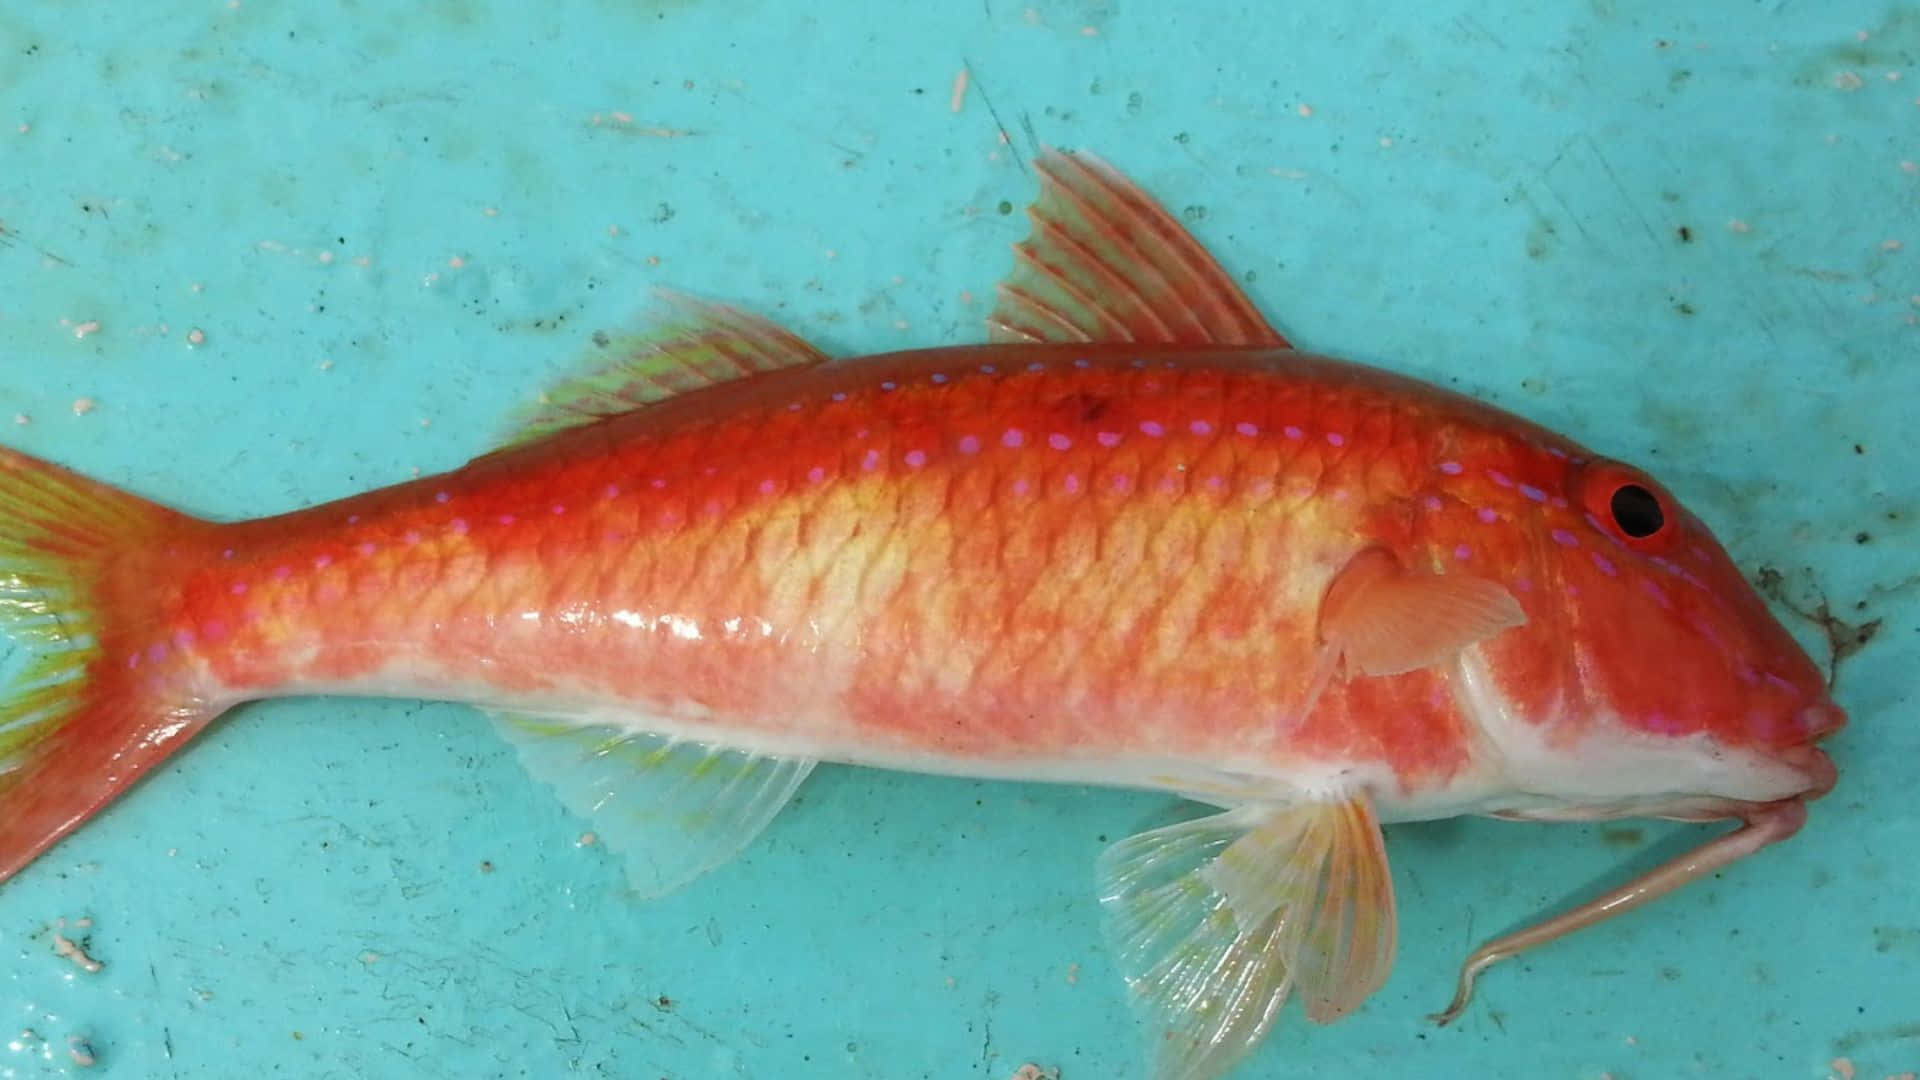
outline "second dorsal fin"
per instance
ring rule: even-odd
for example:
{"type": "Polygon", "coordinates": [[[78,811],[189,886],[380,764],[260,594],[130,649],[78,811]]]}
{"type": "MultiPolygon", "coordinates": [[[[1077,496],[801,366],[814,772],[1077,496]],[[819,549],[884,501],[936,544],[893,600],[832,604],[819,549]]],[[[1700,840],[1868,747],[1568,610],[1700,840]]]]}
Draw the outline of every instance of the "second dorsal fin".
{"type": "Polygon", "coordinates": [[[1016,268],[999,289],[998,303],[987,321],[995,342],[1128,342],[1153,344],[1289,346],[1287,340],[1269,325],[1205,249],[1152,198],[1117,171],[1092,156],[1049,151],[1035,161],[1042,178],[1041,194],[1029,211],[1034,231],[1016,247],[1016,268]]]}
{"type": "Polygon", "coordinates": [[[656,290],[655,299],[661,314],[642,331],[622,334],[596,334],[594,350],[582,372],[571,375],[541,395],[540,401],[515,420],[507,445],[515,445],[649,405],[681,393],[761,373],[824,362],[829,358],[799,337],[768,320],[728,306],[710,303],[668,290],[656,290]]]}

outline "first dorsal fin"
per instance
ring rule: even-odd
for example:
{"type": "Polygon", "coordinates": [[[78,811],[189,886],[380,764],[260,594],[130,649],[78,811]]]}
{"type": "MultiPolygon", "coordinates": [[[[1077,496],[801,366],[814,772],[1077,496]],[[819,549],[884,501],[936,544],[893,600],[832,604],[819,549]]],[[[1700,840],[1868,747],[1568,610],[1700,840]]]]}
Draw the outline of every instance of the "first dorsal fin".
{"type": "Polygon", "coordinates": [[[1049,151],[1035,161],[1042,178],[1041,194],[1029,211],[1034,231],[1016,247],[1016,268],[999,289],[998,304],[987,321],[995,342],[1128,342],[1152,344],[1289,346],[1287,341],[1267,323],[1207,251],[1151,197],[1110,166],[1089,155],[1049,151]]]}
{"type": "Polygon", "coordinates": [[[643,330],[630,333],[597,333],[584,373],[572,375],[542,394],[539,402],[514,422],[508,445],[516,445],[648,405],[686,392],[755,374],[825,362],[829,358],[799,337],[768,320],[737,309],[658,289],[654,296],[661,313],[643,330]]]}

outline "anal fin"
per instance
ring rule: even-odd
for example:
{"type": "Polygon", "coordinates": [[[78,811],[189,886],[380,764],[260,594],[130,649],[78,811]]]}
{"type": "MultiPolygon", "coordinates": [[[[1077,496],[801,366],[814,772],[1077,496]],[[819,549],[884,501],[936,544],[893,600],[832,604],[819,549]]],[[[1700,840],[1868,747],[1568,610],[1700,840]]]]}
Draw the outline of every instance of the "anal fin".
{"type": "Polygon", "coordinates": [[[570,721],[494,712],[497,728],[516,747],[529,774],[551,786],[569,811],[590,822],[607,848],[623,857],[629,884],[640,895],[651,898],[668,894],[732,859],[758,836],[787,803],[817,762],[813,760],[765,756],[601,725],[576,725],[570,721]]]}

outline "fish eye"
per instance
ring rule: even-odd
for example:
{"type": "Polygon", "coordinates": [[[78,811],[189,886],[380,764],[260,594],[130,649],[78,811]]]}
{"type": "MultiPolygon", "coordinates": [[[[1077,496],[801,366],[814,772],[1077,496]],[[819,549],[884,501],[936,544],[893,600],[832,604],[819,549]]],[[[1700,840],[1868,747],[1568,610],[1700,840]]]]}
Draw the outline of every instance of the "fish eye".
{"type": "Polygon", "coordinates": [[[1587,464],[1581,469],[1574,486],[1591,523],[1618,542],[1640,551],[1652,553],[1664,550],[1676,536],[1676,519],[1670,498],[1652,481],[1636,470],[1617,463],[1602,461],[1587,464]]]}
{"type": "Polygon", "coordinates": [[[1658,533],[1665,523],[1665,514],[1657,496],[1645,487],[1635,483],[1625,483],[1615,489],[1609,501],[1609,508],[1613,523],[1630,538],[1643,539],[1658,533]]]}

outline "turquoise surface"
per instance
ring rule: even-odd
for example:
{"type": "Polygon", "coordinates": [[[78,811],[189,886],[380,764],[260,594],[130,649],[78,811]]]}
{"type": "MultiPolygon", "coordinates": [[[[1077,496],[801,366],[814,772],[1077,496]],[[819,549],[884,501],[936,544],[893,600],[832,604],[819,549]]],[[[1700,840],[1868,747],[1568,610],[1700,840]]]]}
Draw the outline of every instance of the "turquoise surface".
{"type": "MultiPolygon", "coordinates": [[[[0,440],[197,512],[230,517],[289,509],[462,463],[602,327],[626,322],[655,282],[745,303],[839,353],[980,340],[984,301],[1021,233],[1036,144],[1094,148],[1166,200],[1297,342],[1456,385],[1653,468],[1790,602],[1878,632],[1839,665],[1839,695],[1855,722],[1833,745],[1842,780],[1800,837],[1665,901],[1495,970],[1456,1027],[1428,1026],[1473,943],[1694,842],[1702,828],[1442,823],[1389,830],[1403,929],[1394,978],[1356,1017],[1322,1030],[1290,1015],[1241,1076],[1881,1077],[1920,1067],[1914,694],[1920,459],[1910,420],[1920,393],[1920,8],[1861,0],[1370,4],[555,2],[69,4],[18,0],[0,17],[0,440]]],[[[1142,1076],[1147,1054],[1098,933],[1090,867],[1103,844],[1167,816],[1163,797],[823,769],[746,857],[668,900],[642,905],[622,896],[619,870],[467,709],[331,699],[238,710],[102,818],[0,889],[0,1076],[254,1077],[1008,1078],[1029,1063],[1073,1080],[1142,1076]],[[58,919],[105,966],[90,973],[54,951],[58,919]]],[[[1825,654],[1824,628],[1793,620],[1825,654]]]]}

